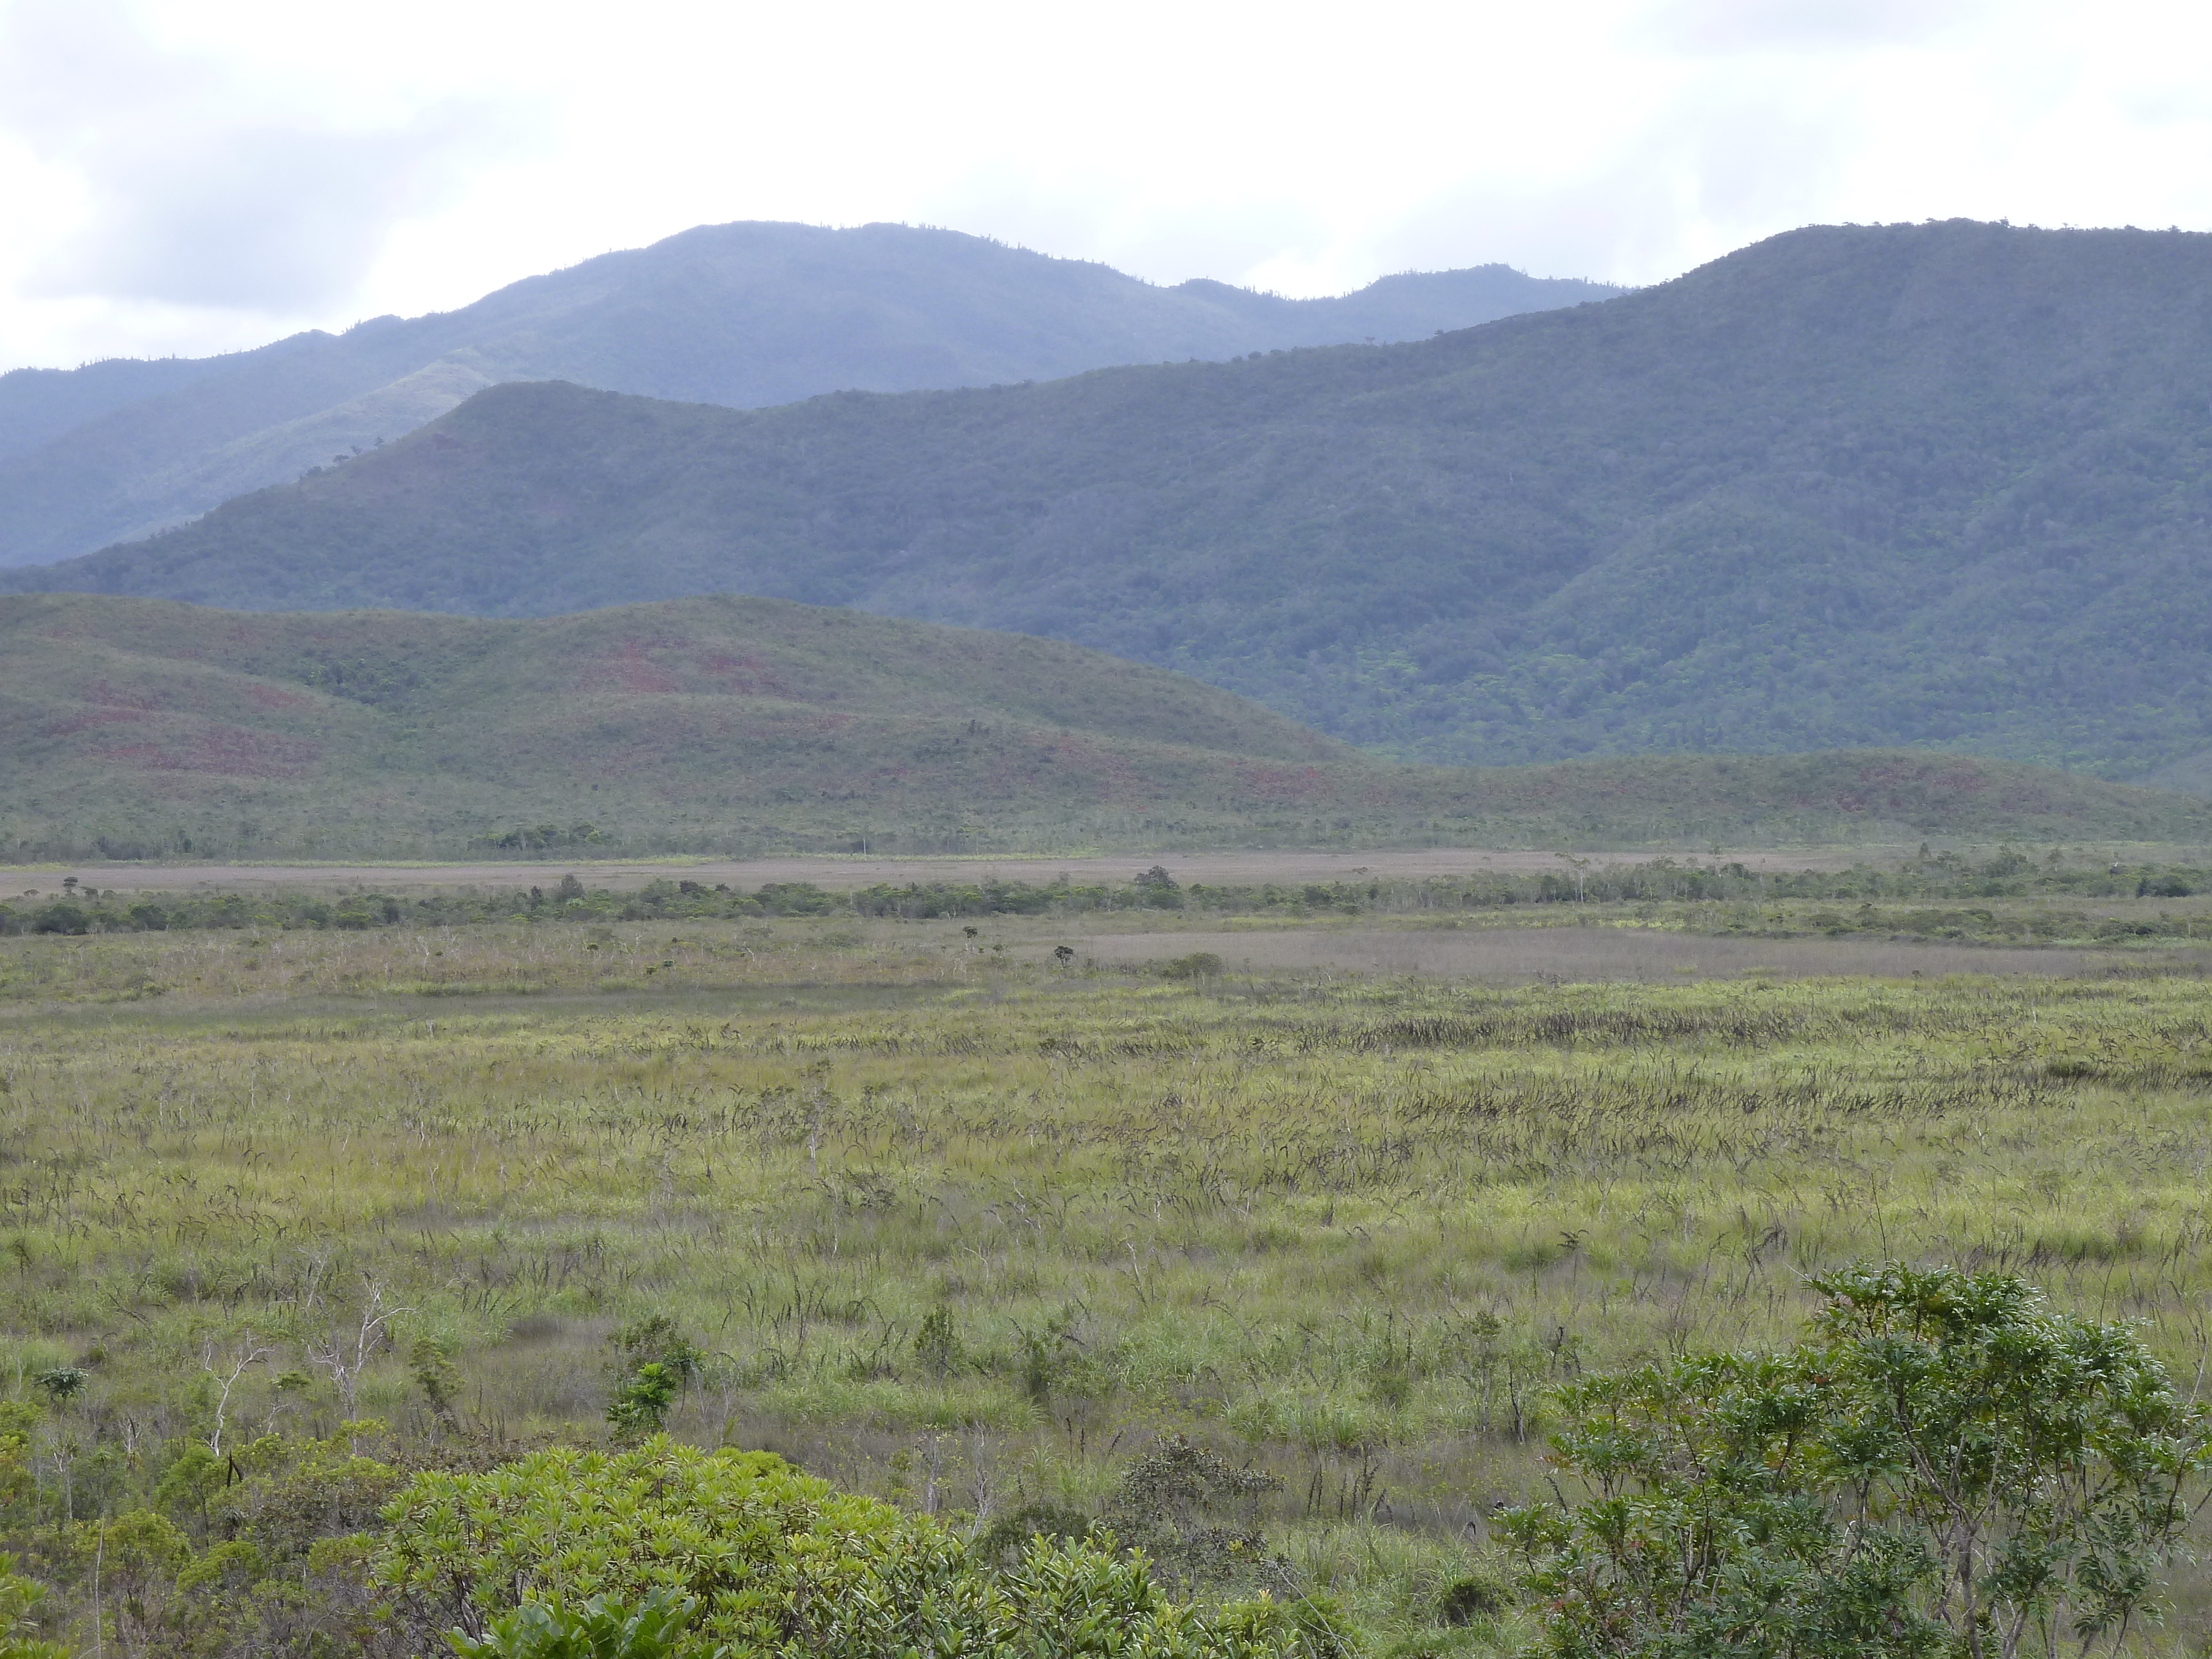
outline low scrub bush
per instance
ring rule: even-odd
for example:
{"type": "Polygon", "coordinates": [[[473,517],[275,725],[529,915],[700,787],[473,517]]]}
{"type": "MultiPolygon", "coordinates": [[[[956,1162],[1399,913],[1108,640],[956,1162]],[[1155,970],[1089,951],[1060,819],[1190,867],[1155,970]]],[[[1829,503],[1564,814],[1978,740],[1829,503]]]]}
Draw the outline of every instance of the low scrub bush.
{"type": "Polygon", "coordinates": [[[1586,1499],[1507,1511],[1503,1523],[1528,1562],[1528,1585],[1544,1607],[1542,1651],[1561,1659],[1855,1655],[1859,1659],[2013,1658],[2021,1652],[2121,1650],[2135,1625],[2154,1609],[2161,1571],[2179,1547],[2212,1455],[2212,1416],[2182,1397],[2132,1330],[2051,1313],[2033,1289],[2010,1275],[1884,1265],[1816,1277],[1826,1302],[1805,1346],[1783,1355],[1705,1354],[1589,1380],[1561,1391],[1571,1426],[1554,1439],[1555,1462],[1587,1483],[1586,1499]]]}
{"type": "MultiPolygon", "coordinates": [[[[2002,913],[1961,899],[2184,898],[2212,889],[2212,873],[2195,866],[2031,862],[2010,851],[1980,864],[1947,852],[1892,866],[1754,872],[1741,863],[1700,865],[1663,858],[1561,874],[1503,872],[1294,884],[1181,885],[1158,865],[1125,882],[937,881],[831,891],[809,882],[770,883],[752,890],[662,878],[629,891],[588,885],[572,872],[553,884],[403,895],[358,893],[332,901],[304,890],[136,894],[67,884],[60,894],[0,902],[0,935],[246,929],[364,930],[392,927],[440,927],[502,921],[700,921],[840,916],[908,919],[1056,915],[1171,909],[1218,915],[1391,915],[1431,919],[1519,908],[1623,904],[1728,905],[1745,912],[1732,922],[1705,916],[1694,925],[1730,931],[1900,933],[1938,939],[2060,930],[2069,936],[2092,925],[2082,913],[2002,913]],[[1856,909],[1793,912],[1791,905],[1847,902],[1856,909]],[[1912,908],[1876,909],[1882,900],[1912,908]]],[[[2197,919],[2178,918],[2172,929],[2191,938],[2197,919]]],[[[544,825],[518,836],[562,833],[544,825]]],[[[503,836],[484,845],[523,846],[503,836]]]]}
{"type": "Polygon", "coordinates": [[[377,1571],[425,1628],[457,1623],[462,1651],[486,1655],[540,1651],[516,1644],[550,1631],[584,1598],[608,1598],[588,1620],[656,1596],[694,1601],[698,1615],[665,1650],[672,1656],[817,1653],[849,1659],[900,1659],[909,1654],[1114,1653],[1129,1659],[1257,1659],[1316,1652],[1315,1627],[1334,1632],[1322,1658],[1341,1647],[1340,1631],[1322,1614],[1211,1620],[1164,1594],[1143,1557],[1068,1540],[1033,1536],[1016,1565],[995,1571],[937,1522],[839,1491],[765,1453],[705,1452],[658,1437],[629,1450],[548,1449],[480,1474],[420,1474],[392,1503],[377,1571]],[[509,1616],[534,1603],[549,1612],[509,1616]]]}
{"type": "Polygon", "coordinates": [[[1159,969],[1162,976],[1172,980],[1200,981],[1219,977],[1225,970],[1224,960],[1217,953],[1210,951],[1198,951],[1166,962],[1159,969]]]}

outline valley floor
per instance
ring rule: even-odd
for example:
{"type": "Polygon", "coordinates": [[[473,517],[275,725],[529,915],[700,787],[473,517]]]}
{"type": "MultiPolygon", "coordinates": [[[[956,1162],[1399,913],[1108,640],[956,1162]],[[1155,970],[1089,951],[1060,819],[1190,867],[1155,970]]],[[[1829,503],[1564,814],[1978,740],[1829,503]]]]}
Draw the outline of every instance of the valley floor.
{"type": "MultiPolygon", "coordinates": [[[[100,885],[132,892],[208,887],[241,892],[321,889],[441,889],[556,881],[571,867],[588,877],[592,884],[623,891],[677,878],[745,886],[805,881],[834,890],[894,884],[1001,879],[1045,883],[1065,872],[1079,882],[1122,881],[1154,862],[1171,862],[1180,880],[1219,885],[1334,880],[1370,876],[1403,880],[1499,872],[1557,872],[1595,862],[1629,864],[1710,856],[1704,848],[1680,848],[1621,853],[1426,848],[1348,851],[1272,850],[1020,858],[1008,856],[875,858],[862,855],[734,860],[611,860],[571,866],[558,863],[200,865],[161,864],[0,866],[0,894],[54,884],[64,874],[78,874],[100,885]]],[[[1755,851],[1741,856],[1754,870],[1826,869],[1854,858],[1893,862],[1910,848],[1876,847],[1755,851]]],[[[2130,860],[2142,855],[2142,848],[2123,848],[2130,860]]]]}
{"type": "MultiPolygon", "coordinates": [[[[142,1603],[235,1635],[262,1615],[250,1573],[191,1570],[222,1545],[222,1492],[177,1475],[212,1437],[273,1468],[337,1438],[402,1467],[477,1466],[548,1440],[601,1441],[618,1337],[663,1316],[706,1356],[670,1423],[683,1437],[773,1449],[842,1485],[982,1525],[1024,1512],[1125,1515],[1131,1460],[1181,1433],[1270,1477],[1256,1521],[1277,1561],[1236,1570],[1257,1583],[1334,1593],[1380,1654],[1509,1652],[1525,1632],[1511,1609],[1446,1626],[1440,1598],[1455,1583],[1511,1576],[1486,1517],[1541,1486],[1548,1388],[1592,1371],[1689,1349],[1786,1344],[1811,1304],[1806,1273],[1863,1257],[1898,1257],[2020,1271],[2069,1309],[2136,1321],[2185,1378],[2212,1364],[2212,961],[2184,933],[2045,945],[2002,898],[1978,937],[1893,936],[1830,926],[1809,907],[1589,904],[1485,918],[1132,915],[480,924],[349,932],[254,929],[0,938],[0,1390],[38,1407],[0,1518],[27,1571],[52,1583],[52,1627],[90,1639],[90,1582],[66,1523],[145,1508],[168,1516],[188,1554],[147,1573],[142,1603]]],[[[2212,1575],[2191,1567],[2143,1652],[2196,1652],[2212,1631],[2212,1575]]],[[[2100,901],[2098,918],[2206,914],[2187,897],[2100,901]]],[[[1199,1595],[1240,1589],[1188,1566],[1199,1595]]]]}

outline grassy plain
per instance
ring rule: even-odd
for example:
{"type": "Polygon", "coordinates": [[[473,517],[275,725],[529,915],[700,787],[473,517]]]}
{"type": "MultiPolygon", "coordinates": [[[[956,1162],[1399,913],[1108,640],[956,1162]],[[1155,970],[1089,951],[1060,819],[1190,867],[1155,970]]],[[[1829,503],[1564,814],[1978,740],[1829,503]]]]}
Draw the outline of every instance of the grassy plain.
{"type": "MultiPolygon", "coordinates": [[[[684,1437],[769,1447],[848,1486],[987,1521],[1036,1504],[1099,1513],[1133,1456],[1177,1431],[1275,1476],[1263,1528],[1295,1577],[1343,1597],[1380,1651],[1509,1648],[1513,1618],[1440,1627],[1439,1594],[1494,1560],[1486,1517],[1540,1481],[1546,1387],[1590,1370],[1691,1348],[1787,1342],[1809,1304],[1802,1275],[1858,1256],[1892,1255],[2021,1271],[2070,1308],[2137,1321],[2186,1377],[2212,1358],[2212,997],[2197,953],[2171,937],[2066,950],[1856,940],[1694,933],[1700,907],[1575,906],[1583,927],[1395,927],[1413,946],[1486,938],[1514,947],[1494,962],[1332,963],[1326,944],[1392,928],[1335,916],[1195,933],[1185,914],[897,922],[855,917],[0,938],[0,1391],[38,1400],[37,1376],[74,1363],[90,1382],[45,1414],[32,1464],[50,1520],[148,1502],[190,1442],[328,1434],[351,1415],[385,1419],[398,1462],[470,1461],[546,1439],[603,1439],[610,1334],[646,1316],[668,1315],[711,1357],[672,1421],[684,1437]],[[1588,942],[1660,939],[1681,961],[1638,983],[1588,942]],[[399,1311],[357,1379],[330,1366],[374,1310],[399,1311]],[[424,1355],[446,1357],[449,1417],[424,1393],[424,1355]]],[[[2202,1651],[2212,1593],[2193,1578],[2145,1651],[2202,1651]]],[[[55,1566],[60,1602],[76,1609],[84,1586],[55,1566]]]]}
{"type": "MultiPolygon", "coordinates": [[[[1887,872],[1915,860],[1912,841],[1891,844],[1790,845],[1729,852],[1686,844],[1625,852],[1571,845],[1563,848],[1432,847],[1332,850],[1263,848],[1176,853],[1172,872],[1184,885],[1243,886],[1370,879],[1395,884],[1489,875],[1556,875],[1600,864],[1619,871],[1664,860],[1695,866],[1730,859],[1754,874],[1863,867],[1887,872]]],[[[808,883],[832,890],[914,884],[1052,881],[1064,873],[1079,884],[1128,880],[1151,861],[1145,854],[888,856],[845,854],[737,860],[690,856],[651,860],[597,858],[578,866],[592,887],[623,892],[680,878],[749,888],[769,883],[808,883]]],[[[543,872],[568,868],[554,854],[475,863],[65,863],[0,864],[0,896],[35,889],[50,892],[70,872],[125,893],[152,893],[214,889],[223,892],[313,894],[508,887],[545,879],[543,872]]],[[[2059,850],[2062,862],[2135,868],[2212,864],[2212,842],[2139,842],[2087,837],[2059,850]]],[[[1954,854],[1978,866],[2008,844],[2008,836],[1957,846],[1954,854]]]]}

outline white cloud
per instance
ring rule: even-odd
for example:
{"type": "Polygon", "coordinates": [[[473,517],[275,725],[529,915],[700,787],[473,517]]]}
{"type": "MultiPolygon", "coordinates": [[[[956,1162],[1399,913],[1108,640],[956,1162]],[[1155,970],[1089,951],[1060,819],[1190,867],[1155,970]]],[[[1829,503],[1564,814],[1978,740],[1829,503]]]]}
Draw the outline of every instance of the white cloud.
{"type": "Polygon", "coordinates": [[[2202,63],[2212,27],[2197,9],[2142,0],[1589,0],[1577,8],[1377,0],[1364,7],[1149,1],[1082,7],[861,0],[836,9],[702,0],[386,0],[370,14],[261,0],[0,0],[0,187],[12,234],[0,241],[0,364],[249,343],[292,327],[453,306],[514,278],[705,222],[744,217],[941,222],[1170,282],[1200,274],[1298,292],[1340,291],[1390,270],[1505,260],[1543,273],[1656,281],[1760,236],[1808,222],[1966,216],[2041,222],[2212,225],[2212,186],[2197,164],[2212,124],[2202,63]]]}
{"type": "Polygon", "coordinates": [[[186,350],[256,342],[289,322],[322,320],[356,300],[396,224],[447,207],[506,140],[498,112],[479,100],[413,99],[365,111],[313,76],[256,73],[203,41],[164,40],[149,18],[116,0],[18,0],[0,13],[0,179],[12,174],[31,210],[15,215],[19,234],[8,249],[1,318],[63,336],[91,335],[89,356],[143,349],[167,332],[186,350]]]}
{"type": "Polygon", "coordinates": [[[1642,21],[1643,33],[1655,44],[1698,55],[1758,52],[1824,52],[1921,44],[1987,18],[1990,8],[1981,0],[1668,0],[1653,8],[1642,21]]]}
{"type": "Polygon", "coordinates": [[[435,116],[395,132],[346,133],[265,128],[182,134],[165,143],[146,134],[102,146],[83,171],[90,210],[84,222],[32,264],[25,289],[33,297],[82,296],[241,311],[275,316],[306,314],[351,297],[398,218],[436,204],[453,156],[470,135],[466,119],[435,116]]]}

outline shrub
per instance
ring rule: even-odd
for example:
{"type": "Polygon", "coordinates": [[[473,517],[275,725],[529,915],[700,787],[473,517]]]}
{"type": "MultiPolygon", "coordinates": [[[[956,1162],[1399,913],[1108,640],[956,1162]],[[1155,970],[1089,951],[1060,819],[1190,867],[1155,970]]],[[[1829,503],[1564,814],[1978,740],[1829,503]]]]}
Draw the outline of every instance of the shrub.
{"type": "Polygon", "coordinates": [[[1250,1648],[1297,1655],[1302,1659],[1349,1659],[1358,1650],[1350,1623],[1340,1607],[1327,1595],[1310,1594],[1283,1601],[1268,1598],[1228,1604],[1221,1608],[1214,1623],[1223,1635],[1250,1648]]]}
{"type": "Polygon", "coordinates": [[[605,1415],[617,1439],[631,1440],[660,1431],[679,1393],[700,1375],[706,1356],[683,1334],[674,1321],[663,1314],[641,1319],[615,1333],[609,1342],[615,1353],[612,1395],[605,1415]]]}
{"type": "Polygon", "coordinates": [[[1471,1575],[1455,1580],[1438,1595],[1436,1620],[1443,1626],[1460,1627],[1498,1616],[1510,1603],[1510,1593],[1507,1587],[1484,1575],[1471,1575]]]}
{"type": "Polygon", "coordinates": [[[802,1634],[804,1611],[817,1597],[840,1593],[915,1540],[915,1522],[890,1507],[842,1493],[767,1454],[703,1453],[657,1437],[630,1450],[550,1449],[479,1474],[422,1473],[401,1492],[385,1512],[392,1528],[379,1563],[380,1577],[480,1635],[489,1618],[528,1600],[559,1601],[573,1595],[605,1594],[632,1600],[658,1588],[694,1596],[706,1607],[701,1634],[769,1648],[802,1634]]]}
{"type": "Polygon", "coordinates": [[[939,1304],[923,1317],[913,1345],[916,1357],[933,1376],[941,1380],[959,1365],[964,1358],[964,1348],[950,1308],[939,1304]]]}
{"type": "Polygon", "coordinates": [[[0,1659],[69,1659],[67,1648],[37,1638],[39,1609],[46,1595],[44,1586],[16,1571],[17,1557],[0,1553],[0,1659]]]}
{"type": "Polygon", "coordinates": [[[661,1430],[681,1389],[678,1376],[664,1364],[656,1361],[644,1363],[620,1379],[606,1412],[607,1421],[617,1439],[629,1441],[661,1430]]]}
{"type": "Polygon", "coordinates": [[[1226,965],[1219,954],[1210,951],[1199,951],[1167,962],[1159,970],[1164,977],[1176,980],[1201,980],[1220,976],[1226,965]]]}
{"type": "Polygon", "coordinates": [[[2127,1328],[2050,1314],[2032,1288],[2010,1276],[1887,1265],[1814,1278],[1827,1303],[1807,1345],[1786,1355],[1704,1355],[1588,1381],[1562,1391],[1571,1427],[1554,1439],[1555,1462],[1588,1483],[1589,1500],[1508,1512],[1504,1525],[1528,1560],[1528,1585],[1546,1604],[1543,1650],[1564,1659],[1623,1656],[1853,1655],[1864,1659],[2054,1650],[2059,1642],[2117,1650],[2154,1599],[2158,1571],[2189,1521],[2186,1493],[2212,1462],[2212,1421],[2179,1398],[2160,1366],[2127,1328]]]}
{"type": "Polygon", "coordinates": [[[1025,1555],[1032,1541],[1037,1539],[1071,1543],[1088,1540],[1100,1526],[1095,1518],[1079,1510],[1047,1503],[1027,1504],[999,1516],[975,1540],[974,1554],[980,1560],[994,1565],[1007,1564],[1025,1555]]]}
{"type": "Polygon", "coordinates": [[[1276,1588],[1287,1588],[1293,1579],[1286,1563],[1270,1554],[1258,1533],[1260,1504],[1282,1484],[1265,1472],[1238,1468],[1217,1453],[1171,1433],[1129,1466],[1108,1509],[1116,1535],[1148,1551],[1164,1575],[1190,1587],[1255,1579],[1276,1588]]]}
{"type": "Polygon", "coordinates": [[[814,1652],[850,1659],[890,1659],[910,1652],[1005,1656],[1114,1651],[1123,1659],[1265,1659],[1300,1650],[1299,1627],[1246,1633],[1213,1624],[1163,1595],[1143,1558],[1034,1539],[1016,1566],[993,1572],[936,1522],[836,1490],[765,1453],[700,1450],[658,1437],[627,1451],[550,1449],[480,1474],[419,1474],[384,1512],[390,1526],[377,1563],[378,1576],[429,1622],[459,1622],[467,1641],[483,1642],[523,1603],[566,1609],[581,1596],[633,1604],[656,1592],[696,1600],[700,1613],[672,1653],[702,1659],[720,1644],[736,1653],[814,1652]]]}
{"type": "Polygon", "coordinates": [[[459,1659],[668,1659],[681,1650],[678,1644],[698,1606],[694,1599],[659,1589],[634,1605],[607,1597],[592,1597],[574,1608],[539,1602],[527,1603],[492,1623],[483,1638],[473,1638],[460,1632],[447,1638],[459,1659]]]}
{"type": "Polygon", "coordinates": [[[453,1358],[453,1345],[447,1338],[428,1334],[417,1336],[410,1346],[409,1371],[436,1418],[448,1426],[458,1425],[457,1406],[461,1383],[460,1373],[453,1358]]]}
{"type": "Polygon", "coordinates": [[[60,1366],[38,1373],[32,1380],[58,1406],[64,1405],[82,1393],[89,1381],[89,1373],[82,1368],[73,1366],[60,1366]]]}

